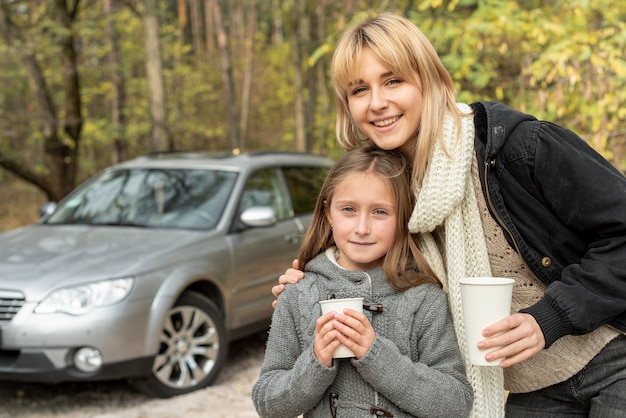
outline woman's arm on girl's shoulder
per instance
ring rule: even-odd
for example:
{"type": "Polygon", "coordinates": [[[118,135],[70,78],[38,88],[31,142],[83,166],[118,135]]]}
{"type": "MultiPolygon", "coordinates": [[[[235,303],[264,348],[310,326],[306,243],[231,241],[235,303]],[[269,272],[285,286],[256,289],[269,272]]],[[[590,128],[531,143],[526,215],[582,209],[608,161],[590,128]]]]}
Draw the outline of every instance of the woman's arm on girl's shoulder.
{"type": "MultiPolygon", "coordinates": [[[[292,260],[292,268],[287,269],[285,273],[279,277],[279,284],[272,287],[272,294],[277,298],[284,290],[286,284],[293,284],[298,283],[300,279],[304,278],[304,274],[299,268],[299,263],[297,259],[292,260]]],[[[277,305],[277,300],[272,301],[272,307],[275,309],[277,305]]]]}

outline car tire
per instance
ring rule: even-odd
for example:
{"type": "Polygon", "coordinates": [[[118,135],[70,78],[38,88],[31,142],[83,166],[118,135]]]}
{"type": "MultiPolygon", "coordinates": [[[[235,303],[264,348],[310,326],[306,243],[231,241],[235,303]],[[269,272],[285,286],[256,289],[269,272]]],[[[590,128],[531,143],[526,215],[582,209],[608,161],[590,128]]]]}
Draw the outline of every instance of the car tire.
{"type": "Polygon", "coordinates": [[[210,385],[217,376],[227,356],[228,346],[223,319],[215,303],[197,292],[189,291],[182,294],[173,307],[168,311],[161,331],[159,352],[155,357],[150,377],[132,382],[137,389],[150,396],[161,398],[167,398],[191,392],[210,385]]]}

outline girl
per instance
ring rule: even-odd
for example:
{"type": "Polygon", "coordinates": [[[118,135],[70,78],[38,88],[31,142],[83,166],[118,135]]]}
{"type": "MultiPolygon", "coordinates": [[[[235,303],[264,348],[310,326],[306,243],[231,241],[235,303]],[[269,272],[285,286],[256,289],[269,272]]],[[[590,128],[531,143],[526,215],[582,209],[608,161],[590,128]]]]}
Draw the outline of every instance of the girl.
{"type": "MultiPolygon", "coordinates": [[[[412,162],[416,204],[408,225],[411,232],[418,234],[423,254],[447,290],[461,351],[466,352],[458,279],[467,276],[503,276],[515,278],[512,315],[486,328],[478,347],[486,351],[487,360],[505,357],[498,368],[467,365],[467,376],[474,389],[473,417],[504,416],[503,384],[509,393],[506,403],[506,417],[603,416],[622,416],[626,408],[626,191],[626,178],[571,131],[497,103],[479,102],[469,105],[457,103],[452,79],[425,35],[405,17],[382,13],[346,30],[336,46],[331,72],[336,94],[338,143],[349,150],[371,142],[386,150],[401,150],[412,162]]],[[[272,290],[275,295],[302,276],[295,263],[272,290]]]]}
{"type": "Polygon", "coordinates": [[[402,153],[369,147],[357,149],[342,156],[331,170],[319,194],[312,221],[298,256],[306,274],[299,284],[286,288],[274,313],[264,360],[259,379],[253,387],[253,400],[260,417],[293,417],[303,413],[309,417],[350,417],[379,416],[461,417],[468,415],[472,404],[472,390],[464,375],[464,370],[445,296],[439,282],[424,260],[406,227],[413,206],[408,166],[402,153]],[[318,301],[329,298],[329,294],[337,298],[364,297],[365,314],[346,309],[343,313],[329,313],[322,316],[318,301]],[[354,359],[332,359],[333,352],[342,343],[356,354],[354,359]]]}

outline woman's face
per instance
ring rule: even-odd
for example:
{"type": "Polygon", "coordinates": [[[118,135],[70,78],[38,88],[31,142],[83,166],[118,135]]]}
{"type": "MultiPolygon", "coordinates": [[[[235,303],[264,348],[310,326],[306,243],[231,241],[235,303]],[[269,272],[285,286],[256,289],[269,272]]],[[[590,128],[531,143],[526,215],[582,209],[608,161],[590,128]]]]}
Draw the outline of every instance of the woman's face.
{"type": "Polygon", "coordinates": [[[358,129],[379,147],[386,150],[394,149],[413,150],[417,131],[420,125],[422,108],[422,86],[420,81],[417,85],[412,82],[401,78],[383,65],[369,48],[364,48],[358,68],[358,74],[354,74],[348,93],[348,104],[351,116],[358,129]]]}

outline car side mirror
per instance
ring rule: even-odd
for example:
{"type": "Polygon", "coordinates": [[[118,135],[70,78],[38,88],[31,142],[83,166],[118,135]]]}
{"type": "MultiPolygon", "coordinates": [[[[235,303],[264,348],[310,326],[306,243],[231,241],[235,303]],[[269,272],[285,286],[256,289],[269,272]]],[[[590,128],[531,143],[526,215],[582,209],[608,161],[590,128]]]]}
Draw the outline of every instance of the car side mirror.
{"type": "Polygon", "coordinates": [[[57,204],[58,203],[50,201],[40,206],[38,212],[40,217],[46,217],[52,214],[56,208],[57,204]]]}
{"type": "Polygon", "coordinates": [[[266,227],[275,225],[277,222],[277,218],[275,210],[271,207],[259,206],[256,206],[245,209],[241,214],[240,219],[243,224],[249,227],[266,227]]]}

